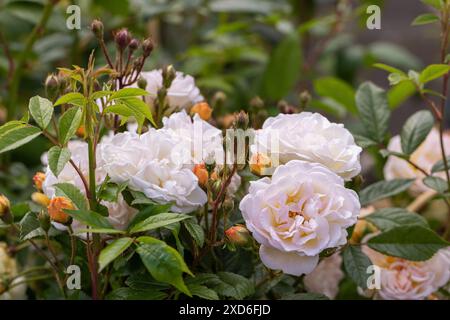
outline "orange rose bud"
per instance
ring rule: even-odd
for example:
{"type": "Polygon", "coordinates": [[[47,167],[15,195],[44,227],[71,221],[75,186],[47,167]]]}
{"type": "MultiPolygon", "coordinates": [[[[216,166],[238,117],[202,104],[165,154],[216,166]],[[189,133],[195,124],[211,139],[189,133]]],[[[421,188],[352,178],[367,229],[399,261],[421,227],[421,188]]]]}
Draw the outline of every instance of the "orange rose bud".
{"type": "Polygon", "coordinates": [[[44,182],[46,177],[45,173],[41,172],[36,172],[36,173],[33,178],[33,181],[35,186],[37,190],[42,190],[43,181],[44,182]]]}
{"type": "Polygon", "coordinates": [[[209,176],[205,164],[198,164],[194,166],[193,173],[197,176],[198,180],[200,186],[204,187],[207,184],[209,176]]]}
{"type": "Polygon", "coordinates": [[[250,169],[253,174],[260,176],[267,175],[267,169],[271,168],[272,162],[271,164],[271,160],[267,155],[260,153],[255,153],[257,154],[253,154],[250,160],[250,169]]]}
{"type": "Polygon", "coordinates": [[[202,102],[195,104],[191,109],[191,115],[194,115],[196,112],[200,117],[200,118],[206,121],[210,119],[212,114],[212,109],[207,102],[202,102]]]}
{"type": "Polygon", "coordinates": [[[10,211],[10,203],[9,199],[5,196],[0,194],[0,217],[6,216],[10,211]]]}
{"type": "Polygon", "coordinates": [[[55,197],[51,199],[50,203],[47,208],[51,220],[60,223],[64,224],[68,224],[71,220],[71,217],[65,211],[64,213],[64,209],[72,210],[76,209],[70,200],[64,197],[55,197]]]}
{"type": "Polygon", "coordinates": [[[82,125],[77,129],[76,133],[77,137],[82,138],[86,137],[85,136],[85,129],[84,125],[82,125]]]}
{"type": "Polygon", "coordinates": [[[31,196],[32,201],[44,207],[47,207],[50,203],[50,199],[44,194],[40,192],[34,192],[31,196]]]}
{"type": "Polygon", "coordinates": [[[250,242],[251,236],[248,230],[245,226],[241,225],[236,225],[232,227],[231,227],[225,231],[225,234],[228,241],[229,242],[236,245],[243,246],[247,245],[250,242]]]}

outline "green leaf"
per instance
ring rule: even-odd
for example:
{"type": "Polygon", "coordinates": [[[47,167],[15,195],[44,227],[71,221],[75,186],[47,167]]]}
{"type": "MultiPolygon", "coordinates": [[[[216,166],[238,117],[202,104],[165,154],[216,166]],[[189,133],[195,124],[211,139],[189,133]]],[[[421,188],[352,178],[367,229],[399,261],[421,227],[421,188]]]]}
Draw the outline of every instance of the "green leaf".
{"type": "Polygon", "coordinates": [[[371,137],[375,141],[381,143],[383,142],[388,129],[390,114],[386,94],[382,89],[369,82],[366,82],[359,87],[356,94],[356,102],[364,129],[367,134],[365,136],[371,137]]]}
{"type": "Polygon", "coordinates": [[[342,80],[337,78],[331,77],[324,77],[314,81],[314,87],[316,92],[321,96],[330,98],[341,105],[344,108],[349,111],[353,114],[357,114],[357,110],[355,100],[355,92],[353,88],[349,84],[342,80]]]}
{"type": "Polygon", "coordinates": [[[367,279],[369,275],[367,272],[367,269],[372,263],[368,257],[363,253],[360,247],[348,245],[342,253],[344,265],[346,272],[357,285],[365,290],[367,287],[367,279]]]}
{"type": "Polygon", "coordinates": [[[110,182],[105,182],[107,183],[102,184],[98,193],[98,195],[99,199],[110,202],[117,202],[117,200],[122,191],[127,187],[127,183],[118,184],[110,182]]]}
{"type": "Polygon", "coordinates": [[[406,190],[411,186],[415,179],[396,179],[394,180],[384,181],[380,181],[369,186],[364,189],[360,192],[360,200],[362,207],[372,202],[392,196],[402,192],[406,190]]]}
{"type": "Polygon", "coordinates": [[[97,229],[114,229],[114,228],[108,220],[107,218],[98,213],[92,211],[84,210],[65,210],[68,214],[78,221],[84,224],[97,229]]]}
{"type": "Polygon", "coordinates": [[[293,33],[288,35],[280,42],[271,55],[265,70],[262,81],[262,96],[277,100],[282,98],[293,88],[299,77],[302,57],[300,42],[300,38],[297,33],[293,33]]]}
{"type": "Polygon", "coordinates": [[[8,151],[13,150],[29,142],[41,134],[41,130],[39,128],[17,121],[12,121],[7,123],[0,127],[0,154],[8,151]]]}
{"type": "Polygon", "coordinates": [[[121,102],[124,104],[130,109],[132,110],[133,114],[136,118],[136,122],[137,120],[140,128],[141,126],[140,119],[145,118],[143,119],[148,119],[152,124],[153,126],[157,127],[153,119],[152,113],[151,113],[149,105],[146,104],[142,99],[134,97],[130,97],[126,98],[121,98],[117,100],[121,102]]]}
{"type": "MultiPolygon", "coordinates": [[[[441,172],[441,171],[445,171],[445,165],[443,160],[440,160],[434,164],[431,170],[432,173],[441,172]]],[[[446,160],[446,162],[449,168],[450,168],[450,157],[447,157],[446,160]]]]}
{"type": "Polygon", "coordinates": [[[416,213],[407,210],[402,208],[385,208],[376,211],[369,215],[363,218],[374,225],[382,231],[386,231],[393,228],[409,225],[416,225],[428,228],[428,224],[425,218],[416,213]]]}
{"type": "Polygon", "coordinates": [[[445,3],[441,0],[421,0],[422,2],[435,8],[439,10],[443,8],[444,4],[445,3]]]}
{"type": "Polygon", "coordinates": [[[420,82],[424,84],[431,81],[441,77],[446,74],[450,71],[450,66],[445,64],[433,64],[435,65],[430,65],[425,68],[420,74],[419,79],[420,82]]]}
{"type": "Polygon", "coordinates": [[[434,118],[430,111],[426,110],[422,110],[417,112],[410,117],[406,122],[402,129],[401,134],[401,146],[404,153],[409,155],[413,153],[420,145],[426,138],[433,127],[434,123],[434,118]]]}
{"type": "Polygon", "coordinates": [[[99,267],[99,272],[101,272],[107,265],[113,261],[119,256],[126,250],[130,247],[133,242],[133,238],[125,237],[121,238],[115,240],[110,243],[101,251],[98,259],[99,267]]]}
{"type": "Polygon", "coordinates": [[[448,185],[447,181],[439,177],[430,176],[423,179],[423,183],[430,188],[436,191],[441,194],[444,194],[447,190],[448,192],[448,185]]]}
{"type": "Polygon", "coordinates": [[[58,146],[53,146],[48,152],[48,158],[49,166],[55,177],[58,177],[60,173],[64,168],[68,161],[70,160],[71,156],[70,150],[66,148],[62,148],[58,146]]]}
{"type": "Polygon", "coordinates": [[[434,14],[430,13],[424,13],[426,14],[422,14],[416,17],[412,23],[413,26],[425,25],[427,24],[434,23],[440,21],[439,17],[434,14]]]}
{"type": "Polygon", "coordinates": [[[46,129],[51,121],[53,113],[53,106],[51,102],[47,99],[43,98],[39,96],[33,96],[29,101],[29,110],[31,115],[36,122],[42,129],[46,129]]]}
{"type": "Polygon", "coordinates": [[[136,290],[141,290],[150,289],[150,288],[154,290],[165,290],[170,288],[170,285],[168,284],[156,281],[145,269],[145,273],[133,273],[129,276],[125,282],[125,284],[132,288],[136,290]]]}
{"type": "Polygon", "coordinates": [[[366,148],[377,145],[378,143],[369,138],[362,135],[353,133],[353,136],[357,145],[363,148],[366,148]]]}
{"type": "Polygon", "coordinates": [[[424,261],[430,259],[437,251],[450,245],[450,244],[441,238],[430,229],[420,226],[413,225],[415,226],[406,226],[393,228],[374,237],[368,241],[368,246],[373,249],[386,255],[396,257],[402,258],[413,261],[424,261]]]}
{"type": "Polygon", "coordinates": [[[61,183],[53,185],[56,189],[56,195],[65,197],[71,200],[71,201],[75,206],[77,209],[82,210],[87,210],[88,207],[86,198],[77,187],[69,183],[61,183]]]}
{"type": "Polygon", "coordinates": [[[186,229],[199,247],[203,247],[205,236],[203,228],[193,219],[183,220],[183,225],[184,225],[186,229]]]}
{"type": "Polygon", "coordinates": [[[377,63],[373,65],[373,67],[384,70],[390,73],[395,73],[406,76],[405,72],[404,72],[401,70],[392,66],[381,63],[377,63]]]}
{"type": "Polygon", "coordinates": [[[176,213],[161,213],[156,215],[149,217],[133,226],[130,230],[130,234],[136,233],[143,232],[163,227],[183,220],[191,218],[192,217],[187,215],[176,213]]]}
{"type": "Polygon", "coordinates": [[[126,234],[126,232],[125,231],[109,228],[77,228],[77,230],[73,233],[77,235],[81,234],[88,233],[109,234],[126,234]]]}
{"type": "Polygon", "coordinates": [[[412,81],[403,81],[398,84],[394,86],[389,90],[387,94],[388,100],[389,105],[391,109],[395,109],[396,108],[409,98],[413,96],[416,92],[416,88],[412,81]]]}
{"type": "Polygon", "coordinates": [[[121,287],[114,290],[106,296],[108,300],[162,300],[166,298],[167,294],[163,292],[155,290],[137,290],[130,288],[125,287],[121,287]]]}
{"type": "Polygon", "coordinates": [[[59,121],[59,139],[61,144],[65,145],[75,134],[77,130],[80,126],[82,119],[82,110],[77,107],[72,107],[65,112],[62,116],[59,121]]]}
{"type": "Polygon", "coordinates": [[[55,103],[54,106],[56,106],[64,104],[70,104],[81,107],[84,105],[85,99],[85,98],[81,93],[77,92],[73,92],[66,94],[58,99],[55,103]]]}
{"type": "Polygon", "coordinates": [[[150,94],[145,90],[138,88],[124,88],[117,91],[115,92],[111,95],[110,100],[113,100],[121,98],[125,98],[141,96],[146,96],[150,94]]]}
{"type": "Polygon", "coordinates": [[[241,300],[253,294],[254,292],[254,286],[252,282],[248,279],[240,275],[234,273],[228,272],[219,272],[216,274],[201,274],[197,275],[194,279],[198,283],[200,283],[212,289],[222,296],[231,298],[241,300]]]}
{"type": "Polygon", "coordinates": [[[211,300],[219,300],[217,293],[213,290],[205,286],[197,284],[192,284],[186,283],[189,290],[193,296],[196,296],[202,299],[211,300]]]}
{"type": "Polygon", "coordinates": [[[189,296],[192,296],[185,284],[182,276],[184,272],[192,275],[192,274],[183,259],[177,251],[162,241],[151,237],[141,237],[137,239],[140,243],[137,249],[137,252],[140,256],[142,261],[147,269],[154,278],[159,281],[171,284],[179,290],[189,296]]]}
{"type": "Polygon", "coordinates": [[[330,300],[327,296],[319,293],[295,293],[293,294],[289,294],[282,297],[281,300],[330,300]]]}
{"type": "Polygon", "coordinates": [[[20,235],[19,236],[22,241],[45,235],[45,233],[43,229],[41,229],[39,220],[38,219],[37,213],[32,212],[28,212],[22,219],[19,224],[20,235]]]}
{"type": "MultiPolygon", "coordinates": [[[[130,230],[134,225],[135,225],[140,222],[143,221],[149,217],[152,216],[162,213],[168,212],[170,210],[171,204],[162,204],[150,203],[146,203],[146,207],[142,210],[137,213],[132,220],[129,225],[130,230]]],[[[135,204],[133,200],[133,205],[135,204]]]]}

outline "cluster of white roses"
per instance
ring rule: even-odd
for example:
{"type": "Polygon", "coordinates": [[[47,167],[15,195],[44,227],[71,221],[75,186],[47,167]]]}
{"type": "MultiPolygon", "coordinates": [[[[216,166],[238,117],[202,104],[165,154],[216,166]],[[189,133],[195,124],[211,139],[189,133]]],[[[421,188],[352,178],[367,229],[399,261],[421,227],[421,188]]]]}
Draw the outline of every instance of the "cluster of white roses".
{"type": "Polygon", "coordinates": [[[263,263],[271,269],[280,269],[288,274],[297,275],[307,274],[313,271],[319,262],[319,255],[323,250],[344,245],[347,240],[347,228],[355,224],[360,210],[360,205],[357,193],[344,187],[344,179],[350,179],[360,172],[359,156],[362,149],[356,145],[352,136],[341,124],[331,123],[319,114],[305,112],[298,114],[281,114],[276,117],[267,119],[262,128],[256,135],[256,141],[251,147],[252,153],[262,156],[257,158],[269,158],[278,157],[281,164],[275,170],[271,178],[266,177],[252,183],[248,192],[239,205],[248,228],[260,245],[260,256],[263,263]],[[274,140],[273,135],[277,136],[278,143],[266,143],[274,140]]]}

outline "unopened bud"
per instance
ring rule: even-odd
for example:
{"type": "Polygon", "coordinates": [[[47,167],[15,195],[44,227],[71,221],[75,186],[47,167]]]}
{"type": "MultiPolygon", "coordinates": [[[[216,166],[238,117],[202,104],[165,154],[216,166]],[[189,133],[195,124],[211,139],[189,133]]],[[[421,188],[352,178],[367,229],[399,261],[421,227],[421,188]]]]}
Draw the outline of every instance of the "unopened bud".
{"type": "Polygon", "coordinates": [[[10,213],[10,203],[9,199],[5,196],[4,195],[0,195],[0,218],[4,217],[8,214],[10,213]]]}
{"type": "Polygon", "coordinates": [[[116,32],[114,38],[118,48],[123,49],[124,49],[130,44],[131,40],[131,36],[128,30],[124,28],[125,29],[120,29],[120,30],[116,32]]]}
{"type": "Polygon", "coordinates": [[[142,44],[142,48],[144,57],[148,57],[150,55],[154,48],[154,43],[152,39],[150,38],[148,38],[144,40],[142,44]]]}
{"type": "Polygon", "coordinates": [[[207,102],[201,102],[196,104],[191,108],[191,112],[190,110],[191,115],[198,114],[201,119],[206,121],[210,119],[212,114],[212,109],[207,102]]]}
{"type": "Polygon", "coordinates": [[[50,229],[51,225],[50,217],[48,213],[44,210],[43,210],[39,213],[38,218],[40,225],[40,226],[46,233],[50,229]]]}
{"type": "Polygon", "coordinates": [[[129,45],[129,49],[133,51],[137,49],[139,46],[139,41],[137,39],[133,38],[130,42],[129,45]]]}
{"type": "Polygon", "coordinates": [[[277,106],[280,112],[280,113],[287,114],[292,114],[296,113],[296,111],[295,107],[287,103],[286,101],[282,100],[280,102],[279,100],[278,106],[277,106]]]}
{"type": "Polygon", "coordinates": [[[261,176],[267,175],[269,174],[268,170],[271,168],[272,164],[271,159],[266,155],[262,153],[256,153],[252,155],[252,156],[249,163],[251,172],[256,175],[261,176]]]}
{"type": "Polygon", "coordinates": [[[70,224],[72,219],[71,218],[64,210],[74,210],[75,208],[71,201],[68,199],[64,197],[55,197],[51,199],[50,203],[47,208],[51,220],[62,224],[70,224]]]}
{"type": "Polygon", "coordinates": [[[38,192],[33,192],[31,196],[32,201],[44,207],[46,207],[49,205],[50,201],[50,199],[44,193],[38,192]]]}
{"type": "Polygon", "coordinates": [[[146,90],[147,85],[147,81],[144,77],[140,76],[137,82],[138,87],[141,89],[146,90]]]}
{"type": "Polygon", "coordinates": [[[244,246],[250,243],[251,237],[251,236],[248,230],[245,226],[241,225],[236,225],[226,230],[225,233],[227,241],[235,245],[244,246]]]}
{"type": "Polygon", "coordinates": [[[234,125],[236,129],[241,129],[245,130],[248,128],[249,122],[249,118],[247,113],[243,111],[240,111],[236,116],[235,118],[234,125]]]}
{"type": "Polygon", "coordinates": [[[85,126],[83,125],[81,125],[76,131],[76,133],[77,137],[81,138],[85,138],[86,134],[85,126]]]}
{"type": "Polygon", "coordinates": [[[163,86],[168,89],[171,85],[176,76],[176,72],[173,66],[171,65],[170,65],[163,69],[162,74],[163,82],[163,86]]]}
{"type": "Polygon", "coordinates": [[[103,34],[104,30],[103,23],[99,20],[96,19],[92,21],[91,25],[91,29],[97,38],[103,38],[103,34]]]}
{"type": "Polygon", "coordinates": [[[253,108],[259,109],[264,107],[264,102],[259,96],[255,96],[257,97],[252,98],[250,102],[250,106],[253,108]]]}
{"type": "Polygon", "coordinates": [[[217,108],[223,105],[225,102],[227,98],[226,94],[224,92],[220,91],[215,93],[212,99],[212,105],[216,108],[217,108]]]}
{"type": "Polygon", "coordinates": [[[46,177],[45,173],[41,172],[36,172],[36,173],[33,178],[34,185],[37,190],[41,191],[42,189],[43,184],[46,178],[46,177]]]}
{"type": "Polygon", "coordinates": [[[52,100],[56,98],[59,92],[60,88],[60,82],[58,77],[54,74],[49,74],[51,75],[48,75],[45,81],[45,91],[48,98],[52,100]]]}
{"type": "Polygon", "coordinates": [[[209,175],[207,170],[205,164],[198,164],[194,166],[193,173],[197,176],[199,185],[202,187],[205,187],[208,181],[208,179],[209,175]]]}
{"type": "Polygon", "coordinates": [[[233,210],[234,208],[234,200],[232,198],[228,197],[223,201],[222,206],[222,208],[226,211],[224,212],[229,212],[233,210]]]}
{"type": "Polygon", "coordinates": [[[311,100],[311,94],[306,90],[302,92],[301,92],[299,96],[300,106],[300,107],[303,111],[308,105],[311,100]]]}

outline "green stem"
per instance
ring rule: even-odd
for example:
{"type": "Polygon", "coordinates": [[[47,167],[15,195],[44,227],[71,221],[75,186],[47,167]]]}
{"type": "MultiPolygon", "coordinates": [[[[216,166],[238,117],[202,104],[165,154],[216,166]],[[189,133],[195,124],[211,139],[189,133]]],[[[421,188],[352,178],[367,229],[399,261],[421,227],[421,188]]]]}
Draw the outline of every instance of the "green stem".
{"type": "Polygon", "coordinates": [[[26,41],[24,49],[21,52],[17,60],[16,68],[10,83],[9,86],[9,90],[10,94],[9,99],[7,106],[7,113],[8,111],[7,120],[13,120],[17,115],[18,107],[17,109],[18,92],[20,83],[27,60],[31,56],[31,52],[34,44],[38,38],[42,33],[50,17],[54,7],[59,0],[49,0],[45,6],[40,20],[34,28],[28,37],[26,41]]]}

